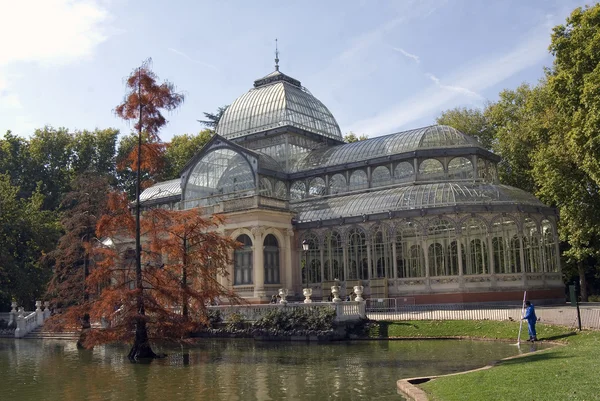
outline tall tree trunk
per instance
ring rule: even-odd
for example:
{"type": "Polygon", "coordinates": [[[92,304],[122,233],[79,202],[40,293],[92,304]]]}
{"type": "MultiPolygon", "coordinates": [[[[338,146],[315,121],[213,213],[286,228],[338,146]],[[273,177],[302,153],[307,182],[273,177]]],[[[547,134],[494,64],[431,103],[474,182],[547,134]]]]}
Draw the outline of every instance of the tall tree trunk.
{"type": "MultiPolygon", "coordinates": [[[[140,222],[141,204],[140,200],[141,186],[142,128],[142,118],[143,108],[141,92],[141,83],[138,81],[138,98],[140,99],[139,112],[138,144],[136,186],[136,230],[135,234],[136,246],[136,264],[135,277],[137,290],[136,301],[136,306],[138,315],[135,321],[135,336],[134,343],[128,355],[129,359],[133,361],[142,358],[154,358],[158,356],[152,351],[150,346],[146,324],[142,274],[141,257],[141,233],[140,222]]],[[[142,70],[138,70],[139,75],[142,70]]]]}
{"type": "Polygon", "coordinates": [[[580,294],[582,303],[583,302],[587,302],[588,300],[587,285],[587,279],[586,281],[584,262],[580,260],[577,265],[578,269],[580,289],[580,294]]]}
{"type": "Polygon", "coordinates": [[[187,281],[187,239],[185,236],[183,239],[183,248],[184,246],[182,265],[182,278],[181,282],[182,298],[182,314],[184,318],[188,318],[188,298],[186,293],[187,281]]]}

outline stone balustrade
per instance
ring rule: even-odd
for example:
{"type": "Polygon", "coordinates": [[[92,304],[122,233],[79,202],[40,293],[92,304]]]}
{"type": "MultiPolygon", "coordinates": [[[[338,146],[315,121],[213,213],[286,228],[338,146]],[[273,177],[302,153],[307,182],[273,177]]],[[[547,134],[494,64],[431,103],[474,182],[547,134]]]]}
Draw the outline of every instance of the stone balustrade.
{"type": "Polygon", "coordinates": [[[18,307],[16,302],[12,302],[11,306],[12,308],[9,314],[9,320],[8,327],[15,327],[14,332],[14,338],[22,338],[30,332],[38,327],[43,325],[46,320],[50,317],[51,313],[49,309],[49,302],[44,303],[44,309],[42,309],[42,301],[36,301],[36,310],[31,312],[24,310],[24,307],[18,307]]]}

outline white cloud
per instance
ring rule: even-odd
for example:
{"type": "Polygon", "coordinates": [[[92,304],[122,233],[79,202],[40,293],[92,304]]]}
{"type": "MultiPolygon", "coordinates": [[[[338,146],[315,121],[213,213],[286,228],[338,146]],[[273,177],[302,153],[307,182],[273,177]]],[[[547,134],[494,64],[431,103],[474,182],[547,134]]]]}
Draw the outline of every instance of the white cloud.
{"type": "Polygon", "coordinates": [[[168,48],[168,50],[178,55],[183,57],[192,62],[212,69],[216,71],[216,72],[220,72],[220,70],[215,66],[211,64],[201,61],[192,58],[186,54],[176,49],[172,48],[168,48]]]}
{"type": "Polygon", "coordinates": [[[471,102],[474,97],[482,99],[478,93],[501,82],[519,72],[525,69],[540,63],[548,56],[547,50],[550,38],[549,27],[553,25],[549,20],[545,23],[533,29],[524,36],[528,39],[521,42],[507,53],[478,62],[469,62],[444,79],[454,85],[442,85],[439,78],[431,74],[426,74],[434,84],[424,91],[392,106],[371,118],[354,122],[348,127],[349,131],[365,133],[372,137],[392,132],[409,123],[419,119],[431,116],[454,104],[460,103],[461,97],[469,97],[471,102]]]}
{"type": "Polygon", "coordinates": [[[399,52],[406,57],[416,62],[417,64],[420,63],[420,59],[419,56],[410,53],[401,48],[392,47],[392,49],[398,52],[399,52]]]}
{"type": "Polygon", "coordinates": [[[439,78],[432,74],[426,73],[425,75],[432,81],[441,89],[447,90],[479,99],[479,100],[483,100],[483,97],[479,94],[464,87],[451,85],[446,85],[442,84],[439,78]]]}
{"type": "MultiPolygon", "coordinates": [[[[12,69],[19,63],[36,63],[42,65],[67,65],[75,61],[92,56],[94,49],[108,37],[103,32],[103,28],[110,17],[108,12],[95,0],[0,0],[0,81],[0,109],[22,110],[23,106],[18,95],[10,90],[15,76],[9,76],[7,70],[12,69]]],[[[29,125],[27,116],[20,116],[10,113],[15,124],[29,125]]]]}
{"type": "Polygon", "coordinates": [[[109,17],[108,12],[95,1],[91,0],[84,1],[66,0],[0,0],[0,7],[3,11],[0,15],[0,66],[16,62],[37,62],[63,65],[92,54],[93,49],[107,38],[102,31],[102,25],[109,17]]]}

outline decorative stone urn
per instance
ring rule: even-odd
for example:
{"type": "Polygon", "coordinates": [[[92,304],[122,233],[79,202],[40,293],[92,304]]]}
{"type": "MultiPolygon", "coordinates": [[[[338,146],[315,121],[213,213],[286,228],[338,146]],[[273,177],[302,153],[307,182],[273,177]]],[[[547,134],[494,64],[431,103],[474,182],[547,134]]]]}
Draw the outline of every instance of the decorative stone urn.
{"type": "Polygon", "coordinates": [[[281,298],[280,303],[280,304],[285,305],[289,302],[286,299],[286,298],[288,294],[288,290],[285,288],[280,288],[278,291],[279,294],[281,298]]]}
{"type": "Polygon", "coordinates": [[[304,303],[312,303],[311,297],[312,293],[312,289],[310,288],[304,288],[303,290],[303,294],[305,297],[304,303]]]}
{"type": "Polygon", "coordinates": [[[363,286],[354,286],[353,288],[356,295],[355,301],[364,301],[364,299],[362,297],[363,290],[363,286]]]}
{"type": "Polygon", "coordinates": [[[339,297],[339,286],[337,285],[335,285],[331,287],[331,291],[333,295],[333,297],[332,301],[336,303],[341,302],[341,300],[339,297]]]}

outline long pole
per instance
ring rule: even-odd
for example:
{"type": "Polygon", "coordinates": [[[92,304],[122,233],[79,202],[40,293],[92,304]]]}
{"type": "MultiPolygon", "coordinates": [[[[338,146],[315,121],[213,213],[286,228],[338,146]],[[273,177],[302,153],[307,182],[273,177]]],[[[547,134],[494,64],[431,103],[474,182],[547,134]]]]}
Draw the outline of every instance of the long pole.
{"type": "Polygon", "coordinates": [[[524,313],[526,298],[526,291],[524,291],[521,314],[520,319],[520,325],[519,329],[517,345],[521,344],[520,343],[521,334],[523,322],[524,313]]]}

